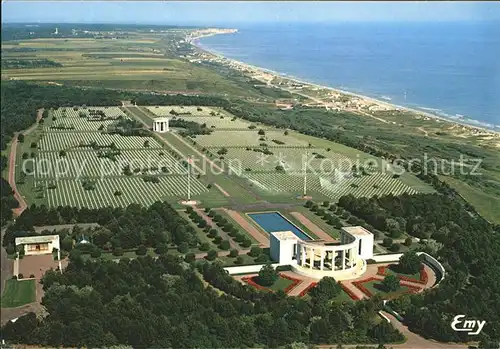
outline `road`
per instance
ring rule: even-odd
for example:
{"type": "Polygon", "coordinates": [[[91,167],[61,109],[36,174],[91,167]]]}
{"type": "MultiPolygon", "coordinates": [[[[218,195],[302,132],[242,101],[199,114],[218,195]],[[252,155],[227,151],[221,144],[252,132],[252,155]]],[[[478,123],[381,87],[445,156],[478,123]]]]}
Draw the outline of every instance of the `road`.
{"type": "MultiPolygon", "coordinates": [[[[13,209],[14,216],[20,216],[27,207],[27,203],[19,192],[17,188],[15,176],[16,168],[16,157],[18,140],[17,139],[19,133],[15,133],[12,141],[10,154],[9,157],[8,178],[8,182],[12,189],[14,193],[14,198],[18,201],[19,205],[17,208],[13,209]]],[[[38,125],[39,121],[42,117],[44,109],[38,109],[37,112],[36,122],[26,130],[22,134],[26,135],[30,134],[38,125]]]]}

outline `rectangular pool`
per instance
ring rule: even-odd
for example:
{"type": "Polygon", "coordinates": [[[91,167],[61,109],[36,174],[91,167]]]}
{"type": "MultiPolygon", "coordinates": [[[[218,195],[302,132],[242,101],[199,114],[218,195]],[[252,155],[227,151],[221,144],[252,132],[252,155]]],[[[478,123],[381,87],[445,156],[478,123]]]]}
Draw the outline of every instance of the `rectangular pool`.
{"type": "Polygon", "coordinates": [[[298,237],[303,240],[312,240],[308,235],[284,217],[278,212],[267,212],[263,213],[251,213],[247,215],[254,221],[263,229],[268,233],[280,231],[291,231],[298,237]]]}

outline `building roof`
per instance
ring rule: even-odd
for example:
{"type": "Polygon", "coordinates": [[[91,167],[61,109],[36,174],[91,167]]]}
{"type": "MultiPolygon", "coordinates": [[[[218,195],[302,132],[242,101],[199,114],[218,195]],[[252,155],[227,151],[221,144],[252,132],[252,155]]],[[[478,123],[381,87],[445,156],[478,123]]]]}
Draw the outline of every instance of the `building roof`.
{"type": "Polygon", "coordinates": [[[288,240],[301,240],[291,231],[279,231],[277,232],[272,232],[271,234],[281,241],[288,240]]]}
{"type": "Polygon", "coordinates": [[[360,236],[373,235],[371,232],[361,226],[353,226],[349,227],[343,227],[342,230],[343,230],[351,235],[356,236],[360,236]]]}
{"type": "Polygon", "coordinates": [[[15,240],[15,245],[26,244],[46,243],[50,242],[59,241],[59,235],[39,235],[37,236],[17,237],[15,240]]]}

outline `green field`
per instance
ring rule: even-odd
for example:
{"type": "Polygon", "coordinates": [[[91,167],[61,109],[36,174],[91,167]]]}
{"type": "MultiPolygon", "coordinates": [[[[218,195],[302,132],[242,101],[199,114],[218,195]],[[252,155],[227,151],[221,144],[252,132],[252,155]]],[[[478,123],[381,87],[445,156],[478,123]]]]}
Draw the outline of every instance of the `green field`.
{"type": "Polygon", "coordinates": [[[383,297],[384,298],[391,298],[399,296],[410,291],[409,287],[404,286],[400,286],[399,289],[393,292],[386,292],[383,288],[381,281],[375,280],[363,283],[363,286],[368,290],[374,295],[379,295],[383,297]]]}
{"type": "Polygon", "coordinates": [[[17,307],[31,303],[35,302],[36,298],[36,280],[25,280],[19,281],[14,279],[6,280],[5,288],[2,295],[1,300],[1,308],[10,308],[17,307]]]}

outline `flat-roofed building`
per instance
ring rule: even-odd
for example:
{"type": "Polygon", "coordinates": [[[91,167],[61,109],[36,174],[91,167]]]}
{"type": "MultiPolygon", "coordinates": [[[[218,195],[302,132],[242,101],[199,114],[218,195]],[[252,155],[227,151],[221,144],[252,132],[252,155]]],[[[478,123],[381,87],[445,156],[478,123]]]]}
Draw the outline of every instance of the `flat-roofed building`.
{"type": "Polygon", "coordinates": [[[41,235],[39,236],[17,237],[15,240],[16,247],[22,245],[24,249],[24,255],[30,255],[51,254],[55,248],[60,251],[60,246],[59,235],[41,235]]]}
{"type": "Polygon", "coordinates": [[[272,259],[278,261],[280,265],[291,265],[293,271],[306,276],[319,279],[326,276],[334,277],[338,281],[343,280],[354,279],[366,272],[367,264],[366,260],[373,257],[373,247],[374,239],[372,233],[360,226],[342,228],[340,242],[328,242],[320,240],[311,240],[305,241],[296,236],[293,232],[289,231],[272,232],[270,239],[270,250],[272,259]]]}

